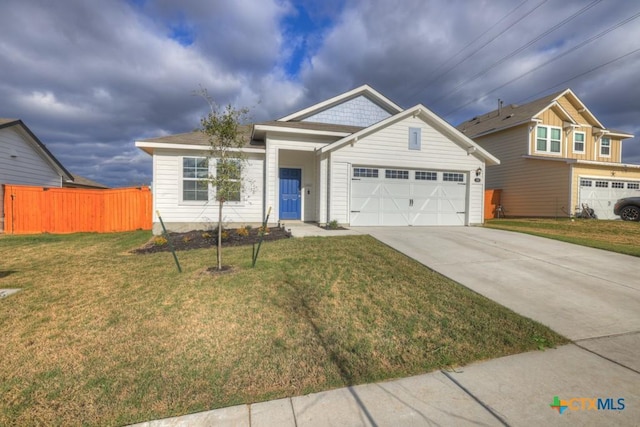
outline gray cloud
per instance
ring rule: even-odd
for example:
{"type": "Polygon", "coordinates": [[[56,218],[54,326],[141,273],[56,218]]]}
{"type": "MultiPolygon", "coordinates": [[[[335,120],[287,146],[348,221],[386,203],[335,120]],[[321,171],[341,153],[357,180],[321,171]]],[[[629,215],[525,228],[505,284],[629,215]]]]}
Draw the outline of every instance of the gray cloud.
{"type": "MultiPolygon", "coordinates": [[[[135,139],[193,130],[208,109],[203,100],[191,95],[196,88],[204,86],[218,103],[250,107],[254,120],[274,119],[367,82],[405,108],[420,102],[454,124],[495,107],[498,98],[514,103],[570,86],[606,126],[639,134],[640,99],[636,73],[640,66],[639,53],[555,87],[551,87],[640,47],[640,18],[577,50],[571,48],[640,11],[633,1],[603,2],[472,82],[467,80],[586,5],[582,0],[548,1],[500,37],[498,33],[541,2],[528,2],[483,36],[478,37],[519,4],[511,1],[409,0],[399,5],[383,0],[368,0],[291,3],[273,0],[246,0],[234,2],[173,1],[165,0],[92,2],[73,0],[65,2],[6,0],[0,19],[0,95],[3,99],[0,116],[22,118],[70,171],[116,186],[150,182],[151,158],[133,146],[135,139]],[[282,19],[296,15],[296,7],[304,7],[314,22],[331,22],[319,32],[303,35],[308,51],[302,62],[299,75],[289,76],[286,65],[295,49],[303,44],[301,33],[283,28],[282,19]],[[496,91],[491,91],[556,56],[560,59],[496,91]],[[494,41],[480,51],[478,46],[494,37],[494,41]],[[469,55],[465,62],[445,73],[453,65],[469,55]]],[[[624,160],[640,163],[640,142],[637,137],[624,143],[624,160]]]]}

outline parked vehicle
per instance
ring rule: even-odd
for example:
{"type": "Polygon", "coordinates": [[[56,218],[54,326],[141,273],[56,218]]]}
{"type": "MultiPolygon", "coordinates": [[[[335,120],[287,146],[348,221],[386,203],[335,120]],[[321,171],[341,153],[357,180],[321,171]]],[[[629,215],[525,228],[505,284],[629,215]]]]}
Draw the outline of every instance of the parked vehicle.
{"type": "Polygon", "coordinates": [[[622,220],[629,221],[640,221],[640,197],[629,197],[627,198],[619,199],[614,206],[614,214],[620,216],[622,220]]]}

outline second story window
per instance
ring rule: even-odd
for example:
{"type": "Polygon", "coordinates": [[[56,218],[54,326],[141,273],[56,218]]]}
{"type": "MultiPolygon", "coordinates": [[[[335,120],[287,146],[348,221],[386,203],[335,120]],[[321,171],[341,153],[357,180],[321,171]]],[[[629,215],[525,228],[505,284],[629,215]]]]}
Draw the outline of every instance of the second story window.
{"type": "Polygon", "coordinates": [[[557,154],[561,154],[561,137],[562,133],[560,128],[539,125],[536,129],[536,152],[544,153],[557,154]]]}
{"type": "Polygon", "coordinates": [[[611,148],[611,142],[610,138],[602,137],[600,143],[600,155],[604,157],[608,157],[610,156],[611,148]]]}
{"type": "Polygon", "coordinates": [[[573,151],[576,153],[584,153],[585,151],[585,133],[583,132],[574,132],[574,146],[573,151]]]}

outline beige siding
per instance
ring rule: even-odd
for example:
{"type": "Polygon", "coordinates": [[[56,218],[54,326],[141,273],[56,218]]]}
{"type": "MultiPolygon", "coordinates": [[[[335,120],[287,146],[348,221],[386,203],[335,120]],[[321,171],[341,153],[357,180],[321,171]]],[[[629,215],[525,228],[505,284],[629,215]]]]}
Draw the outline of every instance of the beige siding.
{"type": "Polygon", "coordinates": [[[571,208],[569,197],[570,174],[568,165],[564,162],[526,159],[526,143],[530,128],[526,125],[522,125],[494,135],[479,138],[475,141],[501,160],[501,165],[487,167],[487,188],[494,189],[502,189],[501,203],[506,211],[507,216],[538,216],[545,217],[568,216],[571,208]]]}
{"type": "MultiPolygon", "coordinates": [[[[198,152],[187,150],[168,150],[156,149],[153,158],[154,180],[153,186],[154,212],[154,222],[159,221],[155,216],[155,210],[159,211],[165,223],[172,224],[180,223],[195,224],[200,224],[203,229],[217,224],[218,218],[218,203],[210,196],[209,202],[198,202],[182,201],[182,156],[206,156],[207,152],[198,152]]],[[[238,203],[230,202],[225,203],[223,209],[223,223],[228,224],[260,223],[262,219],[262,191],[263,169],[263,155],[250,153],[244,174],[245,189],[242,194],[242,201],[238,203]]]]}
{"type": "Polygon", "coordinates": [[[466,172],[470,191],[467,202],[468,224],[483,223],[483,202],[484,182],[474,183],[470,173],[479,167],[484,168],[484,162],[474,155],[469,155],[466,150],[447,138],[420,119],[409,117],[337,150],[331,154],[331,170],[332,176],[330,198],[332,219],[336,219],[340,222],[349,218],[349,191],[350,171],[345,165],[358,165],[412,169],[449,170],[466,172]],[[421,150],[408,150],[409,127],[421,128],[421,150]]]}

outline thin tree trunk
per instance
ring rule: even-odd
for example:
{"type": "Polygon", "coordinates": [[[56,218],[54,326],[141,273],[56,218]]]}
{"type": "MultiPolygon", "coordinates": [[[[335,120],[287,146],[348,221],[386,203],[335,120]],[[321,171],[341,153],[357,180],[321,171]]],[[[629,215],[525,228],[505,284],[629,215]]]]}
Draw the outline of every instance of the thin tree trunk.
{"type": "Polygon", "coordinates": [[[219,201],[219,215],[218,226],[217,259],[217,268],[218,270],[222,270],[222,213],[223,201],[219,201]]]}

